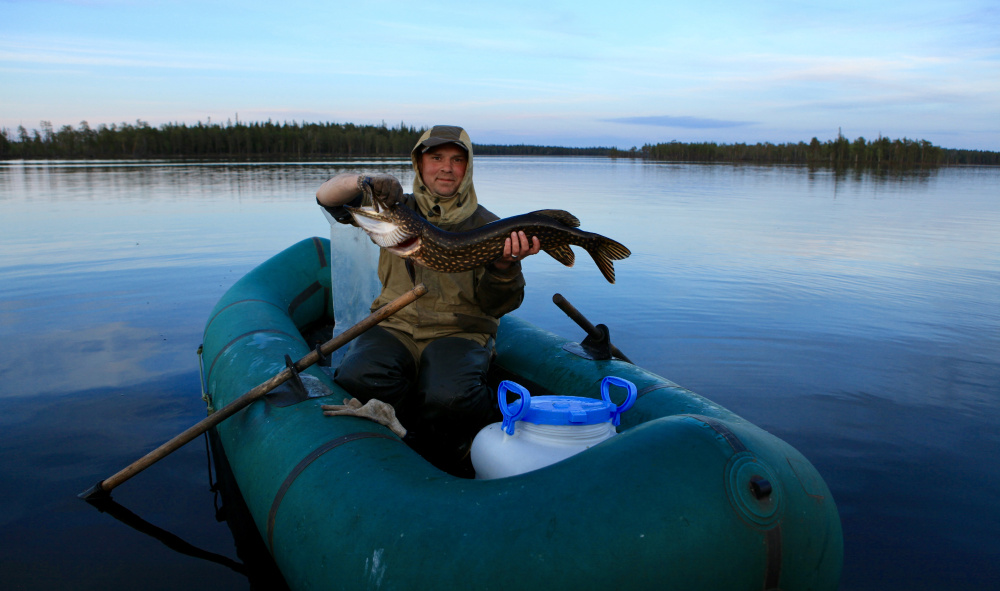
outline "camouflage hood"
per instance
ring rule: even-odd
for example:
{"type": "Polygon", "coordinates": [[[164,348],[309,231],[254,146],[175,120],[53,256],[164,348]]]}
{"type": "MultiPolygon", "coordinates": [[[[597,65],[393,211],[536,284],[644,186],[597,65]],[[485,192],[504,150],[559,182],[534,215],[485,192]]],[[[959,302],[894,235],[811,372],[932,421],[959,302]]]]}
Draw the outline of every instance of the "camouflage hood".
{"type": "Polygon", "coordinates": [[[475,212],[479,205],[473,183],[473,151],[471,139],[461,127],[438,125],[424,132],[411,152],[411,163],[416,174],[413,184],[413,192],[421,213],[433,224],[446,229],[450,226],[462,222],[475,212]],[[418,164],[425,149],[448,143],[456,143],[463,147],[469,156],[465,175],[454,196],[447,197],[439,196],[423,184],[418,164]]]}

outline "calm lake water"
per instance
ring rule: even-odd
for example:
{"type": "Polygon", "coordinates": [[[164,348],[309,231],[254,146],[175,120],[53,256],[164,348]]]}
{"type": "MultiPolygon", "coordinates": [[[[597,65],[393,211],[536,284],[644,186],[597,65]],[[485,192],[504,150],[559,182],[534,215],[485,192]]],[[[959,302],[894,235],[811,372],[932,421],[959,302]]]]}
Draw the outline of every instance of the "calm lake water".
{"type": "MultiPolygon", "coordinates": [[[[501,217],[549,207],[571,210],[587,229],[616,238],[632,249],[632,257],[616,264],[618,283],[608,285],[582,250],[571,270],[540,254],[525,263],[528,296],[518,315],[577,341],[583,333],[550,302],[560,292],[590,319],[610,326],[613,341],[634,361],[723,405],[793,444],[813,462],[830,486],[842,518],[846,545],[842,589],[995,589],[1000,576],[1000,203],[1000,168],[951,168],[913,174],[845,174],[795,167],[668,164],[576,158],[478,158],[474,174],[480,200],[501,217]]],[[[199,439],[116,489],[115,500],[151,526],[175,535],[170,546],[77,499],[76,495],[204,417],[196,353],[209,312],[223,292],[255,265],[304,237],[330,234],[313,196],[320,182],[343,170],[381,169],[411,181],[408,161],[280,164],[74,163],[0,162],[0,348],[0,586],[7,589],[249,589],[229,527],[217,521],[204,442],[199,439]]]]}

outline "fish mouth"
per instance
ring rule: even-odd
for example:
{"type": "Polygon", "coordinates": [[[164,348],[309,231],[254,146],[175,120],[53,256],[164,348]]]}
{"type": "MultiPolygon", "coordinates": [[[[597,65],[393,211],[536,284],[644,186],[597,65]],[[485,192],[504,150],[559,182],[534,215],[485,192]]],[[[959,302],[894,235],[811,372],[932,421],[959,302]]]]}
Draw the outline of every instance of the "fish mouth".
{"type": "Polygon", "coordinates": [[[421,241],[419,236],[413,236],[393,246],[384,247],[389,251],[399,256],[406,257],[414,254],[421,248],[421,241]]]}

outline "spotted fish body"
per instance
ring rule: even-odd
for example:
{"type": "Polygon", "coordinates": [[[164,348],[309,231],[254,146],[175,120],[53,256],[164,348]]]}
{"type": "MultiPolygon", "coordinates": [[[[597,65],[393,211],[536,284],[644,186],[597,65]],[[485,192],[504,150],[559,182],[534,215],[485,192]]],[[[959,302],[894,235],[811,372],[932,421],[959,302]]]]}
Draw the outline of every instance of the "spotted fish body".
{"type": "Polygon", "coordinates": [[[431,224],[411,209],[400,203],[388,204],[373,198],[373,207],[346,207],[356,222],[369,236],[375,244],[415,263],[439,272],[458,273],[485,266],[500,258],[503,254],[505,240],[514,232],[523,231],[527,237],[537,236],[544,251],[568,268],[574,265],[575,257],[571,245],[580,246],[590,254],[606,279],[611,283],[616,282],[613,261],[623,259],[631,255],[629,249],[615,241],[597,234],[579,230],[579,220],[568,212],[560,210],[543,210],[498,220],[470,231],[457,233],[445,231],[431,224]]]}

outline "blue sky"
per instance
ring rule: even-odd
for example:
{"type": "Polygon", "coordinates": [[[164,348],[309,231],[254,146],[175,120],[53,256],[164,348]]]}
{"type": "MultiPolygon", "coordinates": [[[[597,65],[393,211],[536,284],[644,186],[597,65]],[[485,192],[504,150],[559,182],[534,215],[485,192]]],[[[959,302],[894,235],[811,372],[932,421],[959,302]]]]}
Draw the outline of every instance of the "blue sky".
{"type": "Polygon", "coordinates": [[[924,139],[945,147],[1000,150],[1000,4],[996,0],[795,2],[543,1],[521,2],[272,1],[0,0],[0,127],[33,129],[46,119],[56,126],[144,120],[155,126],[167,122],[283,121],[381,123],[427,126],[442,123],[466,126],[475,142],[628,147],[668,141],[786,142],[833,139],[840,128],[847,137],[924,139]]]}

